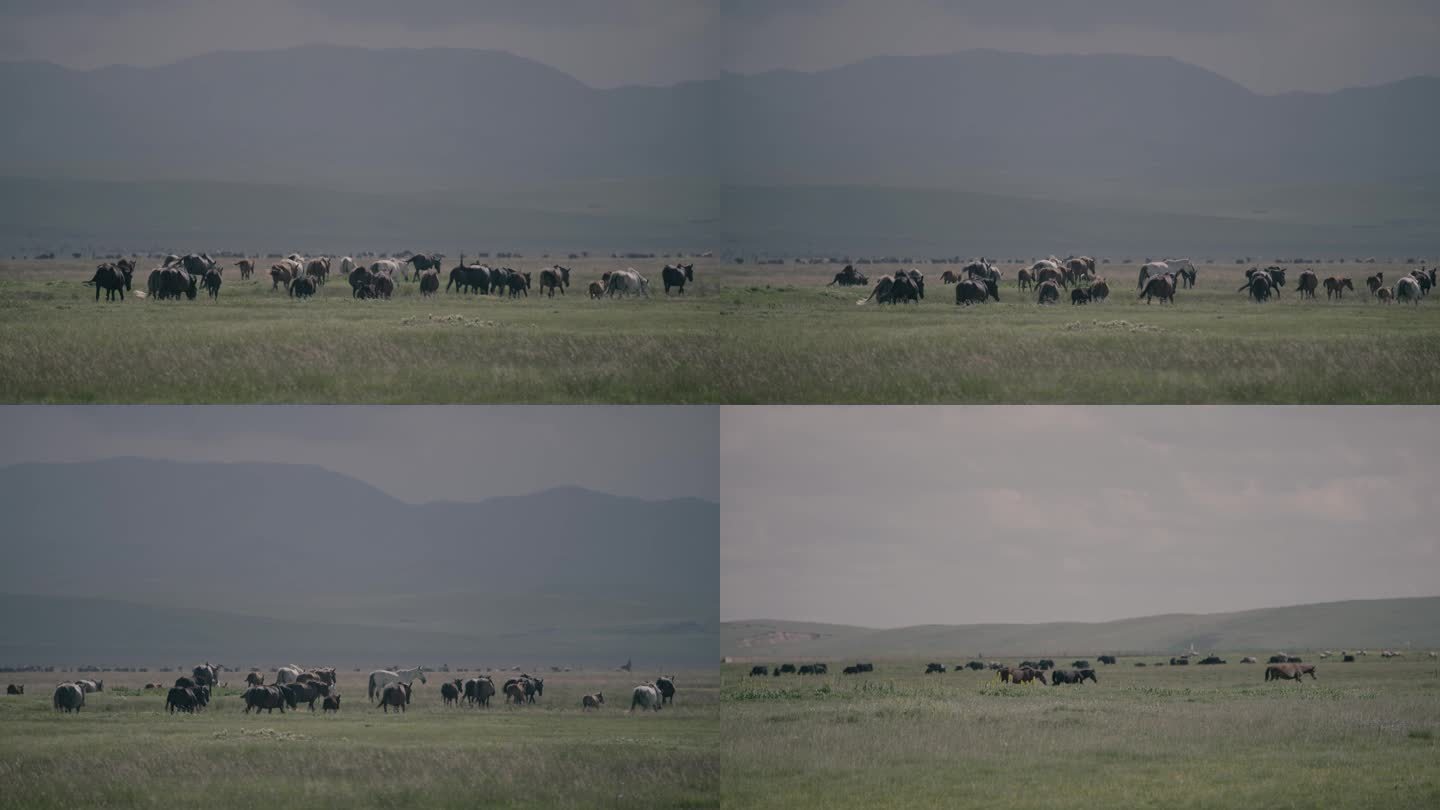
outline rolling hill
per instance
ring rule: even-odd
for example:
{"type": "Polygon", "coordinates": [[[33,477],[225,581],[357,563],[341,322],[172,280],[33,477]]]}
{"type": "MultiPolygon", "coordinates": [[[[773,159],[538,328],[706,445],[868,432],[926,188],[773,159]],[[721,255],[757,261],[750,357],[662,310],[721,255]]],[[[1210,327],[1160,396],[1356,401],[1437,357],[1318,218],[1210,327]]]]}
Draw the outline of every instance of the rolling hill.
{"type": "Polygon", "coordinates": [[[1332,602],[1216,614],[1169,614],[1098,623],[1061,622],[1040,624],[932,625],[892,629],[873,629],[849,626],[765,620],[722,622],[721,629],[722,654],[739,660],[828,659],[871,657],[961,657],[1033,655],[1092,656],[1102,653],[1162,655],[1183,652],[1193,644],[1197,650],[1299,650],[1352,647],[1433,649],[1440,646],[1440,597],[1332,602]]]}
{"type": "MultiPolygon", "coordinates": [[[[16,465],[0,469],[0,508],[7,514],[6,565],[0,571],[0,592],[14,599],[109,600],[155,614],[127,624],[126,634],[41,635],[56,640],[115,637],[142,650],[182,639],[196,610],[231,616],[207,625],[216,633],[271,622],[296,624],[296,638],[316,636],[312,626],[368,628],[383,639],[411,633],[440,645],[458,637],[479,640],[495,655],[544,650],[575,656],[604,649],[606,662],[628,646],[657,645],[691,662],[713,660],[718,599],[718,506],[703,500],[642,501],[572,487],[465,503],[407,504],[350,477],[304,465],[185,463],[125,458],[92,463],[16,465]]],[[[27,628],[46,627],[52,611],[35,608],[9,613],[0,648],[35,650],[27,628]]],[[[325,632],[337,640],[365,638],[358,632],[325,632]]]]}

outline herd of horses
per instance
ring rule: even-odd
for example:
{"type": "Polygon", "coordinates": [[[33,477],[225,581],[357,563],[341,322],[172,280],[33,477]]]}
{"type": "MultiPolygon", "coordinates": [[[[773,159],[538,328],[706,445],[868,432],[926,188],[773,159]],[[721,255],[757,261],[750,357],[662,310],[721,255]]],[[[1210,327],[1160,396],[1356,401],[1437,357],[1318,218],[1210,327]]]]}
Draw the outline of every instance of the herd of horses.
{"type": "MultiPolygon", "coordinates": [[[[1057,304],[1065,290],[1073,306],[1105,301],[1111,293],[1109,282],[1097,274],[1095,258],[1075,255],[1062,260],[1053,256],[1017,270],[1016,289],[1033,292],[1039,304],[1057,304]]],[[[1174,304],[1176,290],[1196,287],[1199,272],[1189,259],[1170,259],[1143,263],[1137,274],[1137,299],[1174,304]]],[[[966,306],[1000,300],[1000,285],[1004,273],[988,260],[983,258],[967,263],[959,270],[945,270],[939,278],[944,285],[955,284],[955,304],[966,306]]],[[[1417,304],[1437,284],[1436,268],[1420,268],[1400,277],[1387,288],[1383,271],[1367,277],[1364,282],[1371,297],[1383,303],[1402,302],[1417,304]]],[[[856,303],[919,303],[925,296],[925,275],[916,267],[880,277],[867,297],[856,303]]],[[[1246,282],[1237,290],[1259,304],[1278,297],[1287,283],[1288,268],[1273,265],[1246,270],[1246,282]]],[[[1322,285],[1329,301],[1342,301],[1346,291],[1356,290],[1349,276],[1329,276],[1322,281],[1311,268],[1298,272],[1295,288],[1301,299],[1314,299],[1322,285]]],[[[826,286],[869,286],[869,278],[853,265],[846,265],[826,286]]]]}
{"type": "MultiPolygon", "coordinates": [[[[293,252],[270,266],[271,291],[283,288],[292,298],[305,299],[316,295],[329,281],[332,269],[348,282],[354,299],[391,299],[396,289],[396,279],[416,284],[422,297],[439,293],[443,253],[417,253],[404,260],[386,258],[363,264],[350,257],[306,257],[293,252]]],[[[183,255],[169,254],[148,276],[146,295],[161,300],[195,300],[203,289],[212,300],[218,300],[225,268],[204,252],[183,255]]],[[[476,263],[466,264],[462,255],[459,265],[451,268],[444,291],[514,298],[530,295],[534,273],[476,263]]],[[[587,287],[591,299],[650,295],[650,279],[633,268],[605,272],[587,287]]],[[[137,262],[129,258],[100,264],[86,284],[95,287],[97,302],[103,290],[107,301],[124,300],[125,292],[132,289],[137,262]]],[[[557,292],[564,295],[571,282],[571,269],[557,264],[539,271],[538,293],[553,298],[557,292]]],[[[685,294],[685,286],[694,281],[694,264],[666,264],[660,272],[665,293],[685,294]]],[[[255,261],[247,258],[233,262],[242,281],[251,279],[256,273],[255,261]]]]}
{"type": "MultiPolygon", "coordinates": [[[[259,671],[250,671],[245,677],[246,687],[241,695],[245,713],[296,710],[302,705],[315,712],[315,703],[320,700],[323,712],[339,712],[341,700],[335,667],[303,668],[292,665],[278,668],[270,685],[259,671]]],[[[523,674],[507,680],[498,688],[489,674],[441,682],[439,690],[443,707],[460,706],[463,699],[468,706],[489,708],[491,698],[500,693],[511,707],[536,704],[544,692],[544,678],[523,674]]],[[[170,688],[158,683],[146,683],[144,690],[166,690],[165,710],[170,713],[196,713],[209,705],[222,668],[207,663],[193,667],[191,674],[178,677],[170,688]]],[[[412,700],[415,682],[428,683],[424,666],[409,669],[375,670],[368,675],[367,698],[384,713],[405,712],[412,700]]],[[[662,676],[633,687],[630,711],[638,709],[658,711],[675,700],[675,676],[662,676]]],[[[51,699],[54,710],[68,713],[81,711],[88,693],[104,691],[104,681],[80,679],[57,684],[51,699]]],[[[581,711],[599,710],[605,703],[602,692],[582,696],[581,711]]],[[[24,695],[24,686],[11,684],[6,691],[11,695],[24,695]]]]}
{"type": "MultiPolygon", "coordinates": [[[[1038,682],[1046,685],[1081,684],[1087,680],[1098,684],[1096,669],[1088,659],[1076,659],[1066,668],[1059,667],[1053,659],[1044,658],[1011,665],[996,661],[971,660],[950,668],[939,662],[929,662],[923,671],[925,675],[967,671],[991,671],[1000,683],[1030,684],[1038,682]]],[[[1264,674],[1264,681],[1299,681],[1306,675],[1316,680],[1316,665],[1304,663],[1300,657],[1280,653],[1269,657],[1264,674]]],[[[796,664],[785,663],[776,665],[753,664],[748,676],[777,678],[786,675],[827,675],[830,667],[825,663],[796,664]]],[[[1213,655],[1202,657],[1191,653],[1171,657],[1168,662],[1170,666],[1186,666],[1194,660],[1198,665],[1224,665],[1226,660],[1213,655]]],[[[840,671],[847,676],[875,672],[875,665],[870,662],[860,662],[845,667],[840,671]]],[[[1362,650],[1338,652],[1343,661],[1352,663],[1369,653],[1362,650]]],[[[1106,654],[1096,658],[1101,665],[1116,665],[1119,661],[1118,656],[1106,654]]],[[[1403,658],[1403,652],[1385,650],[1379,654],[1384,658],[1403,658]]],[[[1164,666],[1166,662],[1148,663],[1136,660],[1134,667],[1164,666]]],[[[1259,660],[1251,655],[1241,659],[1241,664],[1256,664],[1259,660]]],[[[1319,653],[1321,659],[1331,658],[1332,654],[1329,650],[1319,653]]],[[[1440,654],[1430,652],[1430,659],[1440,659],[1440,654]]]]}

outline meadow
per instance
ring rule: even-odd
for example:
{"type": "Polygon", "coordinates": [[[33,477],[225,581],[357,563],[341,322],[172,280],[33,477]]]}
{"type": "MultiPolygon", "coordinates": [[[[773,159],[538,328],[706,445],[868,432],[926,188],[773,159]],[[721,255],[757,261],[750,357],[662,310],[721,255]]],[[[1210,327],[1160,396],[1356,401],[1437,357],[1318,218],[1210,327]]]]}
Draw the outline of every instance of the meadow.
{"type": "Polygon", "coordinates": [[[768,808],[908,807],[1065,808],[1084,806],[1155,808],[1227,807],[1428,808],[1440,806],[1440,669],[1432,660],[1382,660],[1373,655],[1356,663],[1318,662],[1318,681],[1264,683],[1263,664],[1239,664],[1242,653],[1221,653],[1231,663],[1215,666],[1152,666],[1168,656],[1122,657],[1114,666],[1098,666],[1098,684],[1055,686],[1001,684],[991,670],[924,675],[926,660],[876,660],[874,673],[845,676],[834,661],[827,676],[749,677],[750,664],[728,664],[721,669],[723,800],[726,806],[768,808]]]}
{"type": "Polygon", "coordinates": [[[545,692],[534,706],[508,707],[497,695],[489,709],[445,708],[438,692],[444,673],[430,673],[428,685],[417,683],[412,705],[404,714],[387,714],[366,703],[366,673],[340,672],[341,712],[330,715],[305,710],[245,715],[240,696],[242,675],[222,672],[223,687],[207,709],[194,715],[164,713],[164,692],[142,690],[146,682],[172,683],[176,673],[3,673],[0,680],[26,684],[26,695],[0,697],[0,808],[109,807],[443,807],[570,808],[615,807],[698,808],[719,806],[719,743],[718,674],[713,670],[678,672],[675,704],[660,711],[628,713],[631,690],[642,676],[610,671],[544,672],[545,692]],[[80,714],[57,714],[50,705],[54,683],[74,676],[105,680],[105,691],[89,695],[80,714]],[[597,712],[582,712],[580,697],[600,690],[608,702],[597,712]]]}
{"type": "MultiPolygon", "coordinates": [[[[1292,281],[1279,300],[1257,306],[1237,292],[1244,266],[1200,263],[1198,288],[1179,291],[1174,307],[1135,300],[1135,262],[1100,266],[1113,291],[1108,301],[1087,306],[1036,306],[1033,294],[1015,289],[1015,264],[1002,264],[1001,303],[959,308],[938,275],[950,265],[919,264],[927,276],[927,298],[917,306],[855,305],[869,290],[826,286],[838,265],[755,265],[696,260],[696,281],[683,296],[666,297],[658,287],[660,259],[645,262],[591,258],[572,262],[575,282],[564,297],[506,300],[442,293],[426,300],[404,282],[392,301],[354,301],[343,283],[332,282],[314,300],[298,302],[270,289],[270,280],[241,282],[228,271],[219,301],[96,303],[88,279],[94,261],[0,261],[0,402],[306,402],[397,403],[509,402],[718,403],[1432,403],[1440,401],[1440,363],[1429,348],[1440,335],[1440,299],[1428,298],[1418,307],[1374,304],[1364,292],[1364,276],[1382,269],[1389,281],[1412,268],[1399,264],[1308,264],[1321,276],[1350,275],[1359,289],[1339,303],[1297,298],[1292,281]],[[658,286],[651,300],[589,300],[583,288],[607,269],[634,264],[658,286]]],[[[510,264],[535,271],[551,262],[528,258],[510,264]]],[[[873,280],[894,265],[861,265],[873,280]]]]}

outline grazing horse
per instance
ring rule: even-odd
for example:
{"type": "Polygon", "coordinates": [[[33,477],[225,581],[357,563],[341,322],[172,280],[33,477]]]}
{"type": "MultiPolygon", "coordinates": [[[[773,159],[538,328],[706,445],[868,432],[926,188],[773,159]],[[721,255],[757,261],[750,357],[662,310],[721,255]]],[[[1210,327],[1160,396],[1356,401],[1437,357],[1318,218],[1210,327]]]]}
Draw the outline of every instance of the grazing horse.
{"type": "Polygon", "coordinates": [[[1378,292],[1383,286],[1384,273],[1382,271],[1366,278],[1366,284],[1369,292],[1372,297],[1377,296],[1378,292]]]}
{"type": "Polygon", "coordinates": [[[440,690],[444,706],[458,705],[462,695],[463,683],[463,679],[457,679],[452,682],[443,683],[440,690]]]}
{"type": "Polygon", "coordinates": [[[678,288],[680,294],[684,294],[685,283],[694,281],[693,264],[683,265],[666,265],[662,270],[662,280],[665,292],[668,295],[672,286],[678,288]]]}
{"type": "Polygon", "coordinates": [[[631,267],[624,270],[612,271],[606,282],[607,295],[613,297],[617,294],[624,296],[632,294],[649,297],[649,286],[646,278],[631,267]]]}
{"type": "Polygon", "coordinates": [[[247,280],[253,276],[255,268],[254,260],[248,259],[242,259],[233,263],[238,268],[241,280],[247,280]]]}
{"type": "Polygon", "coordinates": [[[1395,300],[1400,302],[1409,301],[1418,307],[1422,294],[1422,290],[1419,282],[1413,276],[1405,276],[1398,279],[1393,291],[1395,300]]]}
{"type": "Polygon", "coordinates": [[[540,272],[539,289],[541,294],[548,294],[548,297],[552,297],[557,289],[563,295],[570,282],[570,269],[559,265],[540,272]]]}
{"type": "Polygon", "coordinates": [[[602,283],[597,281],[598,282],[591,282],[588,287],[589,296],[593,300],[597,300],[603,297],[605,293],[605,287],[602,283]]]}
{"type": "Polygon", "coordinates": [[[423,667],[418,666],[411,669],[402,669],[394,671],[386,670],[376,670],[371,672],[368,680],[367,697],[372,700],[389,684],[402,681],[411,682],[418,678],[422,684],[427,683],[423,667]]]}
{"type": "Polygon", "coordinates": [[[635,687],[632,693],[632,704],[629,711],[633,712],[638,707],[644,709],[660,710],[662,706],[661,696],[655,684],[642,684],[635,687]]]}
{"type": "Polygon", "coordinates": [[[431,269],[419,272],[419,289],[422,297],[428,297],[439,291],[439,274],[437,270],[431,269]]]}
{"type": "Polygon", "coordinates": [[[599,707],[604,704],[603,693],[598,692],[592,695],[586,694],[582,699],[582,711],[586,711],[594,709],[598,710],[599,707]]]}
{"type": "Polygon", "coordinates": [[[1148,306],[1153,298],[1157,298],[1161,301],[1162,305],[1168,301],[1174,305],[1175,279],[1173,275],[1166,274],[1149,278],[1145,284],[1139,297],[1144,298],[1148,306]]]}
{"type": "Polygon", "coordinates": [[[85,285],[94,285],[96,293],[95,300],[99,300],[102,288],[105,292],[107,302],[114,300],[118,293],[119,300],[123,301],[125,290],[130,289],[133,270],[133,264],[128,271],[123,266],[107,263],[98,265],[91,280],[84,282],[85,285]]]}
{"type": "Polygon", "coordinates": [[[1059,287],[1056,281],[1052,280],[1048,280],[1041,282],[1038,286],[1037,303],[1042,304],[1053,304],[1058,302],[1059,298],[1059,287]]]}
{"type": "Polygon", "coordinates": [[[1380,302],[1388,304],[1394,300],[1394,295],[1391,289],[1382,287],[1375,292],[1375,296],[1380,302]]]}
{"type": "MultiPolygon", "coordinates": [[[[674,683],[674,676],[656,678],[655,685],[662,697],[662,703],[672,703],[676,693],[676,689],[674,683]]],[[[824,674],[823,665],[814,665],[815,674],[824,674]]]]}
{"type": "Polygon", "coordinates": [[[80,687],[73,683],[62,683],[56,687],[52,700],[53,708],[58,711],[63,711],[67,713],[79,712],[85,703],[85,692],[80,687]]]}
{"type": "Polygon", "coordinates": [[[1297,292],[1302,299],[1308,298],[1312,299],[1316,298],[1315,293],[1319,285],[1319,280],[1317,275],[1311,269],[1306,269],[1300,273],[1297,279],[1297,292]]]}
{"type": "Polygon", "coordinates": [[[429,254],[414,254],[400,265],[403,280],[410,281],[409,266],[413,264],[415,271],[415,276],[417,280],[423,271],[434,269],[438,271],[441,267],[441,261],[445,255],[437,253],[429,254]]]}
{"type": "Polygon", "coordinates": [[[1192,283],[1196,272],[1189,259],[1172,259],[1158,262],[1148,262],[1141,267],[1138,276],[1137,289],[1144,289],[1149,279],[1159,276],[1169,275],[1177,276],[1184,272],[1192,283]]]}
{"type": "Polygon", "coordinates": [[[1017,274],[1017,285],[1020,290],[1024,290],[1029,289],[1035,285],[1035,275],[1027,268],[1021,268],[1017,274]]]}
{"type": "Polygon", "coordinates": [[[295,704],[290,701],[288,695],[280,687],[255,685],[249,688],[243,693],[242,698],[245,703],[245,713],[248,714],[253,709],[257,712],[265,710],[272,714],[277,707],[283,715],[287,704],[294,708],[295,704]]]}
{"type": "Polygon", "coordinates": [[[959,282],[956,288],[956,304],[963,304],[967,306],[973,303],[984,303],[992,297],[999,303],[998,288],[998,282],[992,279],[978,280],[971,279],[959,282]]]}
{"type": "Polygon", "coordinates": [[[494,684],[489,676],[483,676],[465,681],[464,688],[464,695],[468,703],[481,705],[488,708],[490,699],[496,692],[494,684]]]}
{"type": "Polygon", "coordinates": [[[859,271],[852,265],[847,265],[844,269],[837,273],[827,287],[836,285],[843,286],[864,286],[868,285],[868,277],[859,271]]]}
{"type": "Polygon", "coordinates": [[[409,683],[398,681],[385,684],[377,707],[382,707],[387,715],[390,707],[394,706],[402,713],[406,710],[406,706],[410,701],[411,688],[409,683]]]}
{"type": "Polygon", "coordinates": [[[503,689],[506,699],[507,704],[522,705],[527,701],[525,685],[522,681],[515,680],[506,683],[503,689]]]}
{"type": "Polygon", "coordinates": [[[325,697],[322,706],[323,712],[338,712],[340,708],[340,702],[341,696],[338,694],[332,694],[325,697]]]}
{"type": "Polygon", "coordinates": [[[1327,299],[1342,300],[1345,288],[1354,291],[1353,283],[1349,277],[1340,277],[1332,276],[1325,279],[1324,284],[1327,291],[1327,299]]]}
{"type": "Polygon", "coordinates": [[[1272,664],[1266,667],[1264,680],[1268,682],[1274,680],[1292,680],[1300,682],[1304,674],[1309,674],[1313,680],[1317,680],[1315,664],[1301,664],[1286,663],[1282,664],[1272,664]]]}

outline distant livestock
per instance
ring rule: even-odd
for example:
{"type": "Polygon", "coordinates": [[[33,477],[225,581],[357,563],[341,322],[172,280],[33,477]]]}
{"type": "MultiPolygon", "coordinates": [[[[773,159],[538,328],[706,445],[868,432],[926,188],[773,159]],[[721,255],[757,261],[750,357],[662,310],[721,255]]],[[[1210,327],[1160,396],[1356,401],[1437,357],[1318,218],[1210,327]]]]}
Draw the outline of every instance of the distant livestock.
{"type": "Polygon", "coordinates": [[[252,709],[258,712],[264,710],[271,713],[278,708],[283,715],[288,704],[292,709],[296,705],[288,700],[288,696],[282,687],[256,685],[246,689],[242,696],[245,706],[245,713],[249,714],[252,709]]]}
{"type": "Polygon", "coordinates": [[[418,677],[422,684],[427,683],[423,667],[417,667],[410,669],[403,669],[395,671],[387,670],[376,670],[371,672],[368,679],[367,694],[368,699],[374,700],[388,684],[401,681],[412,682],[418,677]]]}
{"type": "Polygon", "coordinates": [[[767,666],[763,665],[756,665],[751,668],[750,675],[751,677],[760,676],[769,676],[769,670],[767,666]]]}
{"type": "Polygon", "coordinates": [[[844,269],[836,273],[832,281],[825,286],[865,286],[869,284],[868,277],[863,273],[859,271],[852,265],[847,265],[844,269]]]}
{"type": "Polygon", "coordinates": [[[338,694],[332,694],[325,697],[322,706],[322,712],[338,712],[340,708],[340,702],[341,696],[338,694]]]}
{"type": "Polygon", "coordinates": [[[1153,298],[1158,298],[1162,305],[1167,302],[1174,304],[1175,282],[1175,277],[1171,275],[1160,275],[1148,278],[1145,282],[1139,297],[1145,299],[1148,306],[1153,298]]]}
{"type": "Polygon", "coordinates": [[[1338,301],[1343,299],[1343,294],[1346,289],[1354,291],[1353,283],[1349,277],[1340,277],[1332,276],[1325,279],[1324,284],[1327,294],[1327,300],[1332,299],[1338,301]]]}
{"type": "Polygon", "coordinates": [[[956,305],[962,304],[967,306],[973,303],[985,303],[989,298],[993,298],[997,302],[1001,301],[998,294],[998,285],[996,281],[987,279],[982,281],[972,280],[966,280],[957,284],[956,291],[956,305]]]}
{"type": "Polygon", "coordinates": [[[455,681],[443,683],[440,688],[443,705],[447,706],[454,705],[458,705],[463,692],[463,679],[456,679],[455,681]]]}
{"type": "Polygon", "coordinates": [[[489,676],[467,679],[464,684],[464,696],[470,704],[488,707],[490,699],[496,694],[496,687],[489,676]]]}
{"type": "Polygon", "coordinates": [[[604,704],[604,699],[603,694],[598,692],[592,695],[588,694],[583,696],[582,701],[582,711],[597,710],[604,704]]]}
{"type": "Polygon", "coordinates": [[[7,695],[24,695],[24,685],[8,684],[6,692],[7,695]]]}
{"type": "Polygon", "coordinates": [[[649,297],[649,284],[648,279],[632,268],[610,272],[606,284],[606,292],[609,297],[635,295],[649,297]]]}

